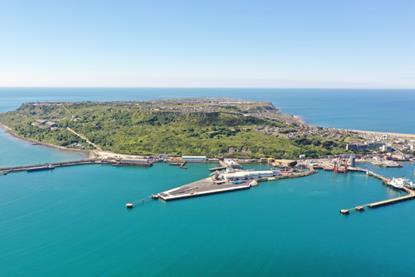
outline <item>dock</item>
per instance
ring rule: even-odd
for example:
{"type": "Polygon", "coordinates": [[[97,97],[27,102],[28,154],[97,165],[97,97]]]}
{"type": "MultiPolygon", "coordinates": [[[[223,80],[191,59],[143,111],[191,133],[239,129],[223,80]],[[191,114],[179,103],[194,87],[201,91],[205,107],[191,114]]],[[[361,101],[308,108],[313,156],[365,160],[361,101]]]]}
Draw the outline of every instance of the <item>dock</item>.
{"type": "Polygon", "coordinates": [[[251,187],[251,182],[246,182],[242,184],[218,183],[214,181],[211,177],[203,179],[169,190],[153,195],[153,198],[157,199],[161,199],[167,201],[182,199],[186,198],[202,196],[213,194],[221,193],[239,190],[250,189],[251,187]]]}
{"type": "Polygon", "coordinates": [[[407,188],[405,188],[405,190],[408,194],[403,196],[385,200],[372,203],[366,205],[370,208],[376,208],[384,206],[393,204],[404,201],[410,200],[415,198],[415,191],[407,188]]]}
{"type": "Polygon", "coordinates": [[[24,171],[29,172],[52,170],[56,168],[63,167],[75,166],[95,164],[106,164],[116,166],[143,166],[145,167],[153,165],[153,162],[134,162],[136,163],[113,160],[91,159],[84,159],[82,160],[78,160],[72,161],[51,163],[19,166],[0,168],[0,175],[6,175],[11,173],[24,172],[24,171]]]}
{"type": "MultiPolygon", "coordinates": [[[[393,198],[361,205],[359,205],[353,208],[347,209],[340,209],[340,213],[344,215],[348,215],[352,211],[356,211],[363,212],[367,208],[377,208],[389,205],[394,204],[413,199],[415,198],[415,190],[405,187],[401,189],[407,193],[406,195],[393,198]]],[[[351,171],[358,172],[362,172],[368,175],[376,178],[383,182],[385,185],[390,186],[391,179],[379,174],[364,168],[353,167],[348,169],[351,171]]]]}
{"type": "Polygon", "coordinates": [[[349,167],[348,170],[354,172],[361,172],[366,174],[366,175],[374,177],[378,179],[384,183],[384,184],[388,185],[391,180],[391,179],[367,169],[363,168],[355,167],[349,167]]]}

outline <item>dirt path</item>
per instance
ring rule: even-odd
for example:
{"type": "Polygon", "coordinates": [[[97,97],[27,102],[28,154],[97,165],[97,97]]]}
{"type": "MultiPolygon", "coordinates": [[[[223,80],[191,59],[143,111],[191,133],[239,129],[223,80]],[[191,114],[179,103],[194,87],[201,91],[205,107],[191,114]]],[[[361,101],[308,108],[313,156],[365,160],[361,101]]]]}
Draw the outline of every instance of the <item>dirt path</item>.
{"type": "Polygon", "coordinates": [[[66,129],[75,135],[87,142],[88,144],[92,146],[96,149],[100,151],[102,151],[101,147],[100,147],[94,143],[89,140],[88,138],[83,135],[78,133],[69,127],[66,128],[66,129]]]}

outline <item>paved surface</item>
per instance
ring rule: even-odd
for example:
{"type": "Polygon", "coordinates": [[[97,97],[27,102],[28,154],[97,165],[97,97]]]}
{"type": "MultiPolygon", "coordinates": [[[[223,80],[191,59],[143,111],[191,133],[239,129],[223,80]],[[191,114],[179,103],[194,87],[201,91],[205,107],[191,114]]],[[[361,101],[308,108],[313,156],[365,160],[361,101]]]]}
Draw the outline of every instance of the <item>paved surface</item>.
{"type": "Polygon", "coordinates": [[[248,182],[238,185],[226,183],[220,184],[216,184],[210,177],[203,179],[166,191],[162,192],[158,194],[159,198],[166,200],[172,200],[184,198],[194,197],[198,196],[224,192],[244,189],[248,189],[252,186],[248,182]]]}

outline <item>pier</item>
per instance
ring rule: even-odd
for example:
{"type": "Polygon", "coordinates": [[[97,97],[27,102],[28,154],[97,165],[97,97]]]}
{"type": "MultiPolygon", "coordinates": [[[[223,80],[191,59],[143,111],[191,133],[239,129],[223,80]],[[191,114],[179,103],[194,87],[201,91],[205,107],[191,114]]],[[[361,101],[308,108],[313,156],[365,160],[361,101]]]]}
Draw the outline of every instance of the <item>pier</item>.
{"type": "Polygon", "coordinates": [[[154,165],[152,161],[143,162],[145,161],[139,161],[135,162],[119,160],[85,159],[81,160],[72,161],[51,163],[31,165],[19,166],[0,168],[0,175],[6,175],[11,173],[24,172],[24,171],[29,172],[52,170],[56,168],[74,166],[96,164],[107,164],[115,166],[143,166],[145,167],[154,165]]]}
{"type": "MultiPolygon", "coordinates": [[[[371,209],[398,203],[405,201],[410,200],[415,198],[415,190],[405,187],[401,188],[407,193],[406,195],[393,198],[375,202],[369,203],[363,205],[359,205],[353,208],[347,209],[341,209],[340,212],[341,214],[346,215],[350,214],[351,211],[356,211],[363,212],[367,208],[371,208],[371,209]]],[[[358,172],[362,172],[368,175],[376,178],[383,182],[385,185],[390,186],[391,179],[379,174],[364,168],[353,167],[348,169],[351,171],[358,172]]]]}
{"type": "Polygon", "coordinates": [[[211,177],[203,179],[169,190],[153,195],[153,199],[161,199],[167,201],[182,199],[187,198],[207,195],[227,192],[239,190],[250,189],[251,187],[251,181],[236,185],[237,184],[233,184],[221,182],[216,182],[211,177]]]}
{"type": "Polygon", "coordinates": [[[386,177],[382,175],[369,170],[364,168],[354,167],[349,167],[348,170],[354,172],[361,172],[366,174],[366,175],[374,177],[378,179],[384,183],[384,184],[388,185],[391,180],[391,179],[386,177]]]}
{"type": "MultiPolygon", "coordinates": [[[[215,178],[215,176],[209,177],[175,188],[153,195],[153,199],[159,199],[167,201],[214,194],[234,191],[248,189],[259,184],[257,182],[267,181],[271,181],[289,178],[295,178],[304,177],[315,173],[314,168],[299,172],[292,172],[270,177],[262,177],[258,176],[254,177],[240,177],[246,179],[242,180],[237,180],[244,182],[237,184],[225,178],[215,178]]],[[[243,170],[236,173],[255,173],[255,171],[243,171],[243,170]]]]}
{"type": "Polygon", "coordinates": [[[385,200],[372,203],[366,205],[370,208],[377,208],[383,206],[389,205],[400,202],[413,199],[415,198],[415,191],[407,188],[403,189],[409,194],[403,196],[385,200]]]}

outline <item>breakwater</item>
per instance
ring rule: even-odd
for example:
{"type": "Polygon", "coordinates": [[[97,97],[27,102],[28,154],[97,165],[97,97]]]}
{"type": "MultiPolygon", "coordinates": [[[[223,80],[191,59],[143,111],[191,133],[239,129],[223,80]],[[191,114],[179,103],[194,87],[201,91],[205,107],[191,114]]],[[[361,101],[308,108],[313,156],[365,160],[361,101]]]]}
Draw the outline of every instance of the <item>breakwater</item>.
{"type": "MultiPolygon", "coordinates": [[[[401,189],[407,193],[406,195],[393,198],[374,202],[369,203],[357,206],[353,208],[343,209],[339,210],[341,214],[348,215],[352,211],[356,211],[361,212],[368,208],[376,208],[393,204],[413,199],[415,198],[415,190],[405,187],[401,189]]],[[[349,171],[360,172],[364,173],[369,176],[371,176],[378,179],[388,186],[391,186],[391,179],[380,174],[374,172],[365,168],[353,167],[348,168],[349,171]]]]}
{"type": "Polygon", "coordinates": [[[143,166],[145,167],[152,166],[154,162],[149,160],[145,161],[139,160],[141,161],[129,161],[117,160],[95,159],[82,159],[84,160],[79,160],[63,162],[50,163],[30,165],[0,168],[0,175],[6,175],[10,173],[25,172],[23,171],[30,172],[40,171],[47,170],[52,170],[56,168],[63,167],[75,166],[95,164],[106,164],[116,166],[143,166]]]}

